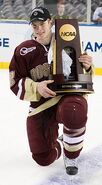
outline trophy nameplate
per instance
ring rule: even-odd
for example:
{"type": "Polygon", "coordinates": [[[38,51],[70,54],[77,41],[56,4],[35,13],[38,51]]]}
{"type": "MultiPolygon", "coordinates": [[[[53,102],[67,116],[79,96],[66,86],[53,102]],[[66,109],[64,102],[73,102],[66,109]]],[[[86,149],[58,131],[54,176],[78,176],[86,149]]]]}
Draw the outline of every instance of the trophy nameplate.
{"type": "Polygon", "coordinates": [[[92,93],[93,91],[93,87],[92,78],[91,74],[85,72],[81,64],[78,59],[79,58],[81,54],[80,39],[79,34],[79,30],[78,23],[76,19],[56,19],[55,22],[55,37],[53,53],[53,57],[52,70],[49,78],[54,80],[54,82],[50,87],[51,89],[57,93],[74,93],[78,92],[87,93],[92,93]],[[67,55],[72,59],[72,63],[70,67],[70,73],[66,80],[66,78],[63,72],[62,58],[62,51],[66,52],[67,55]]]}

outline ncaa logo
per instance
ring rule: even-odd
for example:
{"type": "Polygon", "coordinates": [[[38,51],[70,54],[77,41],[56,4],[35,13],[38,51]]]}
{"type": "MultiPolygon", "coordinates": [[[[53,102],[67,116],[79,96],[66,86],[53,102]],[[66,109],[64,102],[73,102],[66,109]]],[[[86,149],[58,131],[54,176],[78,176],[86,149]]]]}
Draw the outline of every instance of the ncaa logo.
{"type": "Polygon", "coordinates": [[[66,24],[62,25],[59,31],[59,34],[62,39],[66,41],[70,41],[74,39],[76,36],[76,31],[75,27],[70,24],[66,24]]]}

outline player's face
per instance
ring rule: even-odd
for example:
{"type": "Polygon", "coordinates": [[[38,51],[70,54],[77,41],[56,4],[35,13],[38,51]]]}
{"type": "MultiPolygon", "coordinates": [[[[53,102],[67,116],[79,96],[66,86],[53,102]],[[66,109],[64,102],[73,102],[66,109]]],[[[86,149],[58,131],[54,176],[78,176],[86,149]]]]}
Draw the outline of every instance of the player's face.
{"type": "Polygon", "coordinates": [[[34,21],[32,24],[32,25],[34,32],[35,37],[37,37],[37,41],[41,43],[42,44],[46,44],[46,42],[50,39],[51,35],[51,21],[52,20],[48,19],[45,21],[34,21]]]}

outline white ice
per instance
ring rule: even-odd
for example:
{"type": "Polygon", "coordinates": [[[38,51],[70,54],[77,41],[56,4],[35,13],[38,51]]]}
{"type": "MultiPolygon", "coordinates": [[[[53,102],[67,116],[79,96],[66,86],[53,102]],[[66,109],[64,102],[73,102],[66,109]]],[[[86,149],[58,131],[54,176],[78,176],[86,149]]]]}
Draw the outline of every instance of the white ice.
{"type": "MultiPolygon", "coordinates": [[[[32,159],[29,147],[28,142],[26,131],[26,119],[28,112],[29,103],[20,100],[10,91],[9,84],[9,79],[8,70],[0,70],[0,185],[61,185],[70,185],[71,181],[65,172],[62,155],[59,160],[55,162],[51,165],[47,167],[42,167],[36,164],[32,159]]],[[[102,123],[101,119],[102,111],[102,78],[101,76],[95,76],[93,79],[95,93],[88,96],[89,108],[88,114],[87,129],[85,136],[84,147],[83,151],[81,153],[79,161],[79,173],[72,181],[74,185],[100,185],[102,182],[102,123]]]]}

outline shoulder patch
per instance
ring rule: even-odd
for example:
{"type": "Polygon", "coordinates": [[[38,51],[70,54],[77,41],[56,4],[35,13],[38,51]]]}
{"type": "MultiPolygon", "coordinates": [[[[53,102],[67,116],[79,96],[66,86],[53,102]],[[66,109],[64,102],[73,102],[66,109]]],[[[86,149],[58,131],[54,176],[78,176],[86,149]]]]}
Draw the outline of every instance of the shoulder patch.
{"type": "Polygon", "coordinates": [[[20,55],[25,55],[30,52],[31,52],[37,48],[35,47],[26,48],[28,47],[22,47],[20,50],[20,55]]]}

